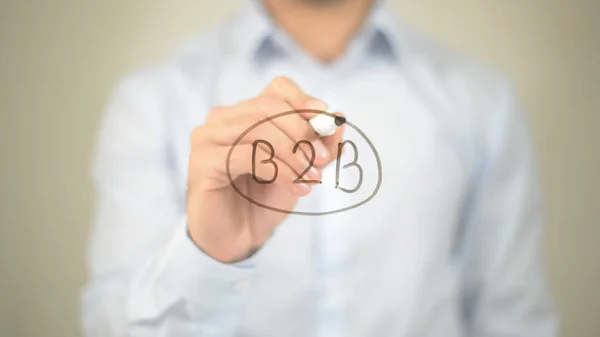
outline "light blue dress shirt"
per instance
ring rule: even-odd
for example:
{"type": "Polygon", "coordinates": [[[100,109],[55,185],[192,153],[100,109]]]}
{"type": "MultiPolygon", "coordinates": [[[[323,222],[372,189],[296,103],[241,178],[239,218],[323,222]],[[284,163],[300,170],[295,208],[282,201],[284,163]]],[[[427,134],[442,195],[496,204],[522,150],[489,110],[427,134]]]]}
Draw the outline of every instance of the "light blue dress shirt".
{"type": "MultiPolygon", "coordinates": [[[[87,337],[143,336],[258,336],[262,337],[339,336],[548,337],[557,335],[556,315],[545,284],[540,244],[542,220],[535,161],[523,116],[511,85],[497,72],[424,37],[396,20],[382,3],[376,7],[349,46],[344,57],[326,66],[312,59],[270,21],[258,2],[248,1],[236,16],[186,43],[171,59],[128,76],[114,90],[101,129],[92,173],[97,189],[97,205],[89,252],[90,280],[82,296],[82,323],[87,337]],[[186,235],[185,203],[190,133],[214,106],[232,104],[255,96],[276,76],[288,76],[309,94],[328,102],[331,112],[340,111],[370,140],[380,160],[356,130],[347,127],[344,138],[355,141],[364,180],[359,192],[345,193],[334,187],[335,164],[325,168],[323,183],[296,204],[296,211],[324,212],[362,201],[380,184],[376,197],[358,208],[322,216],[289,215],[258,254],[238,264],[224,265],[203,254],[186,235]]],[[[342,171],[339,184],[355,186],[357,172],[349,168],[342,171]]],[[[344,164],[352,161],[352,149],[343,154],[344,164]]]]}

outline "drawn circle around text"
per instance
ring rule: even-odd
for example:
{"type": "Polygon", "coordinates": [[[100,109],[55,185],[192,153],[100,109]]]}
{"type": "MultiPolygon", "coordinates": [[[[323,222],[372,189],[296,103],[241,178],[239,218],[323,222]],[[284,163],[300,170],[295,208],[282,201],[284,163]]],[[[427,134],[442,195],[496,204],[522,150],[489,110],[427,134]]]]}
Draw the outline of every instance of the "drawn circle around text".
{"type": "Polygon", "coordinates": [[[281,213],[312,216],[316,216],[332,214],[350,210],[363,205],[370,201],[378,192],[380,188],[382,179],[382,171],[380,158],[374,146],[367,136],[356,126],[347,120],[345,124],[353,129],[362,136],[372,150],[377,162],[378,179],[377,184],[373,192],[365,200],[343,208],[322,212],[308,212],[288,210],[281,209],[260,203],[252,199],[239,190],[231,177],[230,166],[230,159],[233,152],[238,143],[250,132],[257,127],[262,124],[277,118],[293,114],[306,113],[315,113],[327,115],[335,117],[335,115],[324,111],[309,109],[299,109],[275,114],[255,123],[240,135],[232,145],[228,153],[226,160],[226,173],[231,185],[238,194],[250,202],[260,207],[281,213]]]}

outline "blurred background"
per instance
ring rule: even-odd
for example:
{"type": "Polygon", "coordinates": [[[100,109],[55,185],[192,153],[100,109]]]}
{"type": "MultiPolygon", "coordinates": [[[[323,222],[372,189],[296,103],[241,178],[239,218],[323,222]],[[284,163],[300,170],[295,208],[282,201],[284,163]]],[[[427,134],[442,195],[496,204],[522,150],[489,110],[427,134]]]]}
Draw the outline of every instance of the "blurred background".
{"type": "MultiPolygon", "coordinates": [[[[240,0],[125,0],[82,1],[78,0],[1,0],[0,8],[0,336],[79,336],[79,293],[85,281],[85,250],[93,203],[89,168],[98,122],[110,90],[123,75],[169,56],[175,47],[208,26],[232,13],[240,4],[240,0]]],[[[600,0],[514,0],[492,1],[470,0],[392,0],[391,6],[403,20],[456,49],[470,54],[501,70],[513,79],[528,111],[542,172],[548,221],[546,236],[547,265],[552,289],[562,315],[563,337],[600,337],[600,225],[600,36],[600,0]]]]}

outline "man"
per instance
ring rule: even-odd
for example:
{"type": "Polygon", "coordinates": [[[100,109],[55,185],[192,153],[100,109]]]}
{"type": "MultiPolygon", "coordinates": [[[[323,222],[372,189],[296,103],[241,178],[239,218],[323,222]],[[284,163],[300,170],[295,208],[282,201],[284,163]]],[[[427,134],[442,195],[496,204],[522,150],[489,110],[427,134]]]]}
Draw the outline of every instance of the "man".
{"type": "Polygon", "coordinates": [[[365,0],[248,0],[236,17],[188,43],[169,61],[126,78],[115,90],[102,127],[94,171],[98,194],[96,218],[90,252],[91,279],[83,297],[83,323],[87,336],[288,336],[514,336],[545,337],[557,334],[555,316],[546,289],[540,256],[541,219],[536,172],[526,128],[512,88],[502,76],[419,35],[395,20],[381,2],[365,0]],[[339,113],[349,122],[330,136],[318,137],[307,122],[315,115],[306,109],[339,113]],[[360,190],[353,194],[328,184],[336,174],[347,190],[359,185],[360,190]],[[340,145],[344,153],[338,158],[338,144],[350,139],[356,147],[340,145]],[[305,170],[310,183],[294,181],[305,170]],[[267,185],[275,166],[279,169],[276,179],[267,185]],[[253,142],[257,139],[268,140],[272,148],[253,142]],[[364,183],[353,183],[359,170],[364,183]],[[274,116],[294,110],[283,119],[274,116]],[[373,146],[358,138],[361,132],[373,146]]]}

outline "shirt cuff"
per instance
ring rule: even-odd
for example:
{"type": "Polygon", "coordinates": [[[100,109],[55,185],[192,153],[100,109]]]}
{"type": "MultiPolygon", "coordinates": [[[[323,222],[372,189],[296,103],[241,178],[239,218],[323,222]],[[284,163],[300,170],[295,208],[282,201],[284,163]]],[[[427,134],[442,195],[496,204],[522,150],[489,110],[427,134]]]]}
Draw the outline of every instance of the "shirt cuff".
{"type": "Polygon", "coordinates": [[[235,264],[224,264],[212,258],[200,250],[187,234],[187,220],[185,216],[163,252],[151,269],[150,276],[155,307],[162,307],[162,311],[167,310],[169,305],[183,302],[190,317],[196,321],[210,320],[212,322],[219,321],[218,326],[235,326],[250,293],[257,279],[257,272],[255,267],[255,259],[251,258],[235,264]]]}
{"type": "MultiPolygon", "coordinates": [[[[255,259],[256,254],[253,254],[252,256],[240,261],[233,263],[227,265],[243,268],[250,268],[254,267],[256,263],[255,264],[256,257],[255,259]]],[[[189,232],[189,227],[186,221],[185,229],[188,240],[189,241],[195,244],[193,241],[189,232]]],[[[200,248],[196,245],[197,249],[202,253],[206,255],[200,248]]]]}

